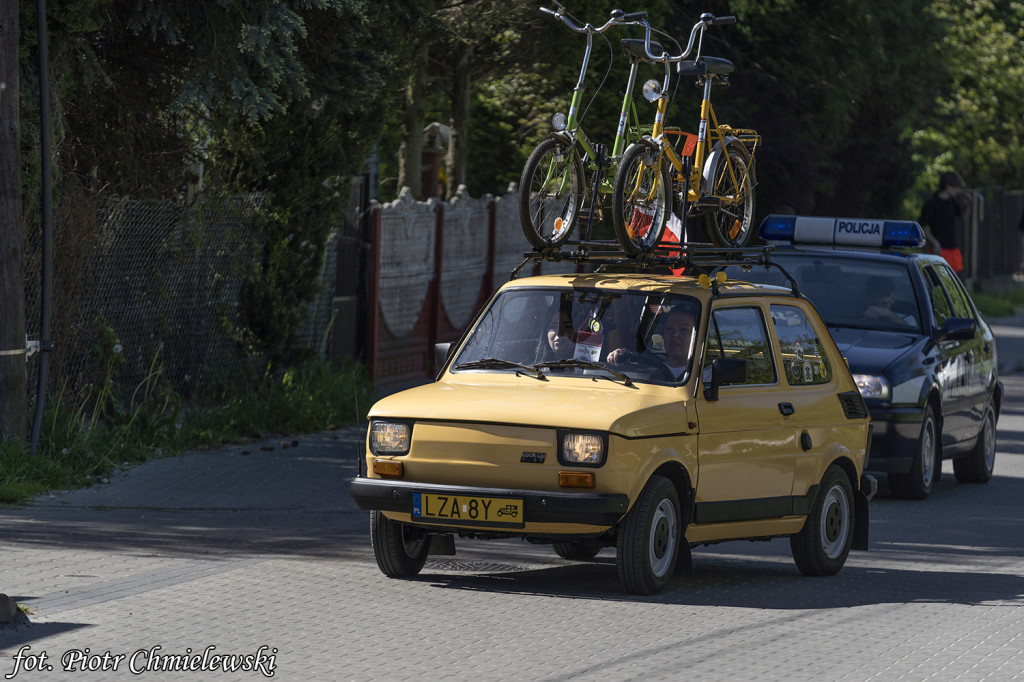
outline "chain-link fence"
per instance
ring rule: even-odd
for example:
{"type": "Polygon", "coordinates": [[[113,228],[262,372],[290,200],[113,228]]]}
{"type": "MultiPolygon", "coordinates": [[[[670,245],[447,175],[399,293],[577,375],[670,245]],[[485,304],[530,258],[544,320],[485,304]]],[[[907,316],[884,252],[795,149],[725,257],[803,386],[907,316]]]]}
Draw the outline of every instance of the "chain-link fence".
{"type": "MultiPolygon", "coordinates": [[[[253,359],[244,357],[238,342],[239,300],[245,274],[256,269],[262,248],[253,216],[260,203],[256,196],[231,199],[203,199],[190,207],[168,202],[100,198],[93,218],[64,221],[58,215],[55,225],[51,339],[54,345],[49,374],[49,392],[80,400],[103,376],[104,366],[113,359],[116,363],[119,388],[129,393],[156,370],[185,397],[195,389],[232,375],[253,359]]],[[[329,322],[336,256],[332,232],[319,278],[321,288],[298,332],[298,344],[320,350],[329,322]]],[[[29,339],[39,339],[40,311],[39,272],[40,250],[38,234],[29,236],[26,251],[26,326],[29,339]]],[[[29,358],[30,392],[35,389],[39,355],[29,358]]]]}

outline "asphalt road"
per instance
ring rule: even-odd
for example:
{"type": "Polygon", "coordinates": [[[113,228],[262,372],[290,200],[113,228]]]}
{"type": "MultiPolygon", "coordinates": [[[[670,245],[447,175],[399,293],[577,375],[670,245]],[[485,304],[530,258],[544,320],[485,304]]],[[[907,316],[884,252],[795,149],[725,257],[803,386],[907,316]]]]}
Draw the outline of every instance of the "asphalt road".
{"type": "Polygon", "coordinates": [[[694,550],[695,577],[675,579],[662,595],[636,598],[619,590],[612,549],[585,564],[562,560],[549,548],[516,541],[459,541],[456,557],[433,557],[416,580],[389,580],[377,570],[369,545],[366,516],[346,494],[361,442],[356,429],[276,441],[152,461],[116,474],[108,485],[43,496],[25,508],[0,510],[0,590],[31,609],[30,623],[0,628],[0,675],[19,680],[213,679],[352,680],[945,680],[1024,680],[1024,373],[1005,375],[1007,397],[999,423],[995,477],[986,485],[957,484],[949,463],[931,498],[921,503],[891,499],[884,489],[872,504],[870,552],[854,552],[841,574],[831,578],[804,578],[793,565],[787,541],[726,543],[694,550]]]}

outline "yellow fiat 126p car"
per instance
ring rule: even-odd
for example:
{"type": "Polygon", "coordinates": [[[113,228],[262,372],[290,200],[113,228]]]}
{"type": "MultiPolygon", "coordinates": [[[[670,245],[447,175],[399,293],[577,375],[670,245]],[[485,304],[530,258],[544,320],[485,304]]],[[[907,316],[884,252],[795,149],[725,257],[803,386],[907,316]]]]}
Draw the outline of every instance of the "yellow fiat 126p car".
{"type": "Polygon", "coordinates": [[[508,282],[498,290],[449,354],[435,382],[383,398],[371,409],[364,471],[351,482],[350,493],[361,508],[370,510],[370,539],[379,568],[390,577],[412,577],[422,570],[428,554],[454,554],[454,538],[518,538],[551,545],[561,557],[590,560],[604,547],[615,547],[620,581],[628,592],[651,595],[662,590],[672,575],[690,573],[690,547],[729,540],[789,537],[796,566],[806,575],[832,575],[842,568],[851,549],[867,549],[868,503],[877,486],[863,471],[871,433],[869,414],[849,370],[813,306],[793,288],[669,275],[604,273],[532,277],[508,282]]]}

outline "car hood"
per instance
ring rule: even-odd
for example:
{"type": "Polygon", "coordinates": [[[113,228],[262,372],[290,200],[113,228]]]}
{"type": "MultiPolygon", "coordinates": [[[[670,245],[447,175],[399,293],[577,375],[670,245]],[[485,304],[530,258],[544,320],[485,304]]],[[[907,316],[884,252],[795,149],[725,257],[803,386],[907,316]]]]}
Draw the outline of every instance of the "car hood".
{"type": "Polygon", "coordinates": [[[895,362],[904,357],[918,352],[925,342],[926,337],[920,334],[910,334],[895,332],[844,327],[830,327],[829,331],[843,356],[847,359],[851,372],[879,374],[895,362]]]}
{"type": "Polygon", "coordinates": [[[406,390],[380,400],[370,411],[370,416],[402,419],[510,424],[601,431],[605,431],[627,437],[635,437],[685,432],[690,419],[687,414],[689,403],[685,389],[637,384],[631,387],[605,380],[596,382],[590,379],[554,377],[544,381],[522,376],[477,381],[442,381],[406,390]]]}

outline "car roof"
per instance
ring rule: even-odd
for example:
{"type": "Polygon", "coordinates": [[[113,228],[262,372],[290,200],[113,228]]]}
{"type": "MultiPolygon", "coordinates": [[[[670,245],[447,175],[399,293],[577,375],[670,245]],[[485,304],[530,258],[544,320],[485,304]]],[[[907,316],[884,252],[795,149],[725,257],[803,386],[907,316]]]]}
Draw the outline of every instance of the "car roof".
{"type": "MultiPolygon", "coordinates": [[[[716,296],[711,289],[701,285],[697,277],[638,273],[581,273],[577,274],[543,275],[516,279],[505,284],[501,289],[544,287],[557,287],[590,288],[642,292],[659,292],[694,296],[700,299],[709,299],[716,296]]],[[[793,297],[793,291],[787,287],[734,280],[728,280],[717,285],[718,297],[745,296],[780,296],[793,297]]]]}
{"type": "Polygon", "coordinates": [[[938,262],[944,261],[940,256],[914,251],[866,247],[796,244],[775,244],[773,254],[789,254],[831,256],[868,260],[885,261],[897,261],[908,262],[918,260],[930,260],[938,262]]]}

